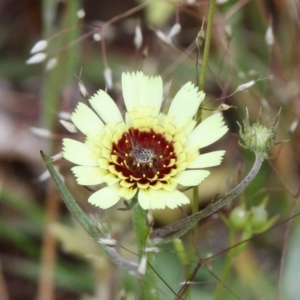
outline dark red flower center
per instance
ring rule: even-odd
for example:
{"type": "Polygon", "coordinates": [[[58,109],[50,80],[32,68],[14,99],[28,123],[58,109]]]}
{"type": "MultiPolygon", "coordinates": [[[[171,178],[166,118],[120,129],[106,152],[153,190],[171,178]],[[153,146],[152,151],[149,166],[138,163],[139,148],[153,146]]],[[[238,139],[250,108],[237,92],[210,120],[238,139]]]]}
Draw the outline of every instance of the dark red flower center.
{"type": "Polygon", "coordinates": [[[117,156],[116,162],[110,162],[110,165],[114,165],[116,171],[123,175],[126,181],[133,184],[132,188],[137,188],[137,183],[155,185],[159,181],[164,183],[173,169],[176,169],[176,160],[177,158],[174,149],[173,142],[166,139],[163,134],[157,133],[153,130],[144,131],[131,128],[128,132],[123,134],[119,141],[113,144],[111,154],[117,156]]]}

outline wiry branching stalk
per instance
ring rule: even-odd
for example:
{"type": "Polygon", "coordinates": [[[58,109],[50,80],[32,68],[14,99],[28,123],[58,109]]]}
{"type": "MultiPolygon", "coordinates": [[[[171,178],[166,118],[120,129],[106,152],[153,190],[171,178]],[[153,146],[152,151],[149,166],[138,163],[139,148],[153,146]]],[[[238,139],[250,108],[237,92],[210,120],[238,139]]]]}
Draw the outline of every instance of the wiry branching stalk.
{"type": "Polygon", "coordinates": [[[152,232],[151,236],[150,236],[154,244],[164,243],[169,242],[173,239],[181,236],[191,229],[194,225],[202,219],[212,214],[227,204],[238,196],[250,183],[255,177],[260,169],[261,166],[264,159],[263,157],[256,154],[256,158],[253,166],[251,170],[245,178],[230,192],[223,198],[217,201],[210,204],[204,209],[186,218],[179,221],[158,229],[152,232]]]}
{"type": "Polygon", "coordinates": [[[121,257],[118,253],[114,247],[109,246],[104,243],[100,242],[102,238],[106,238],[101,232],[91,219],[84,213],[75,200],[69,191],[64,184],[60,176],[54,167],[50,158],[48,158],[42,151],[41,153],[42,157],[46,166],[52,177],[67,207],[71,213],[92,238],[94,238],[103,251],[107,254],[116,265],[125,271],[133,275],[138,276],[138,264],[134,262],[128,261],[121,257]]]}

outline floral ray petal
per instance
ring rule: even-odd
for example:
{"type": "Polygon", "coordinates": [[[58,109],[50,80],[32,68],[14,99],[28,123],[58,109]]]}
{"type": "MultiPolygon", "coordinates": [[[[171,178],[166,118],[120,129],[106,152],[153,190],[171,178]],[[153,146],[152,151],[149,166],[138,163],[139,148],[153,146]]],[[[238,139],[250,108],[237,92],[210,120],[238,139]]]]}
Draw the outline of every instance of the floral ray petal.
{"type": "Polygon", "coordinates": [[[145,76],[142,72],[135,73],[126,73],[122,75],[122,84],[124,101],[128,112],[134,111],[134,108],[145,107],[150,107],[154,108],[153,113],[154,115],[158,115],[162,103],[163,91],[163,85],[161,77],[158,76],[154,77],[145,76]]]}
{"type": "Polygon", "coordinates": [[[153,113],[156,117],[157,116],[160,110],[162,102],[163,96],[163,85],[161,77],[155,76],[157,77],[153,77],[143,76],[141,79],[139,93],[139,102],[140,106],[144,107],[153,107],[154,109],[153,113]]]}
{"type": "Polygon", "coordinates": [[[188,171],[184,171],[180,172],[176,178],[177,182],[182,185],[187,186],[195,186],[201,183],[205,178],[209,176],[210,172],[206,170],[186,170],[188,171]]]}
{"type": "Polygon", "coordinates": [[[89,197],[88,202],[100,208],[105,209],[109,208],[117,203],[120,199],[120,197],[118,193],[119,192],[119,188],[115,185],[113,186],[109,186],[105,187],[94,193],[89,197]]]}
{"type": "Polygon", "coordinates": [[[189,204],[190,202],[189,198],[184,194],[181,192],[177,190],[173,190],[175,191],[171,192],[165,200],[166,206],[172,209],[177,208],[175,207],[181,206],[185,204],[189,204]]]}
{"type": "Polygon", "coordinates": [[[132,111],[134,107],[138,107],[139,105],[139,88],[140,82],[143,76],[144,76],[142,72],[138,72],[134,73],[123,73],[122,76],[122,84],[123,96],[125,105],[128,112],[132,111]]]}
{"type": "Polygon", "coordinates": [[[67,138],[63,139],[63,157],[68,160],[76,164],[84,166],[97,166],[97,158],[92,151],[92,150],[82,143],[71,139],[67,138]]]}
{"type": "Polygon", "coordinates": [[[103,124],[99,117],[86,105],[83,103],[79,103],[71,117],[72,121],[81,132],[86,135],[90,133],[95,133],[100,132],[103,128],[103,124]],[[86,121],[89,120],[88,122],[86,121]]]}
{"type": "Polygon", "coordinates": [[[193,118],[196,113],[198,108],[200,104],[204,99],[205,95],[202,91],[198,92],[197,86],[196,88],[192,82],[188,82],[178,91],[173,100],[171,104],[168,112],[168,116],[176,118],[176,122],[180,123],[187,117],[193,118]]]}
{"type": "Polygon", "coordinates": [[[187,145],[190,146],[197,146],[201,148],[205,147],[213,143],[219,139],[228,131],[228,126],[224,125],[224,121],[222,115],[220,114],[216,114],[214,115],[209,117],[199,124],[190,134],[188,138],[187,145]]]}
{"type": "Polygon", "coordinates": [[[208,153],[202,154],[195,159],[195,160],[188,164],[187,168],[203,168],[212,167],[220,165],[222,160],[225,153],[224,149],[219,151],[215,151],[208,153]]]}
{"type": "Polygon", "coordinates": [[[109,123],[116,124],[122,121],[123,121],[123,119],[119,109],[118,108],[116,104],[113,100],[107,93],[102,90],[99,90],[89,101],[90,103],[97,113],[105,123],[109,123]]]}
{"type": "Polygon", "coordinates": [[[139,203],[143,209],[147,210],[148,209],[163,209],[166,207],[165,202],[162,198],[162,196],[164,193],[164,191],[162,190],[157,190],[151,189],[145,190],[143,189],[139,191],[138,199],[139,203]]]}
{"type": "Polygon", "coordinates": [[[103,183],[103,177],[108,172],[98,167],[76,166],[71,169],[74,174],[77,178],[77,180],[78,184],[83,185],[96,185],[102,183],[103,183]]]}

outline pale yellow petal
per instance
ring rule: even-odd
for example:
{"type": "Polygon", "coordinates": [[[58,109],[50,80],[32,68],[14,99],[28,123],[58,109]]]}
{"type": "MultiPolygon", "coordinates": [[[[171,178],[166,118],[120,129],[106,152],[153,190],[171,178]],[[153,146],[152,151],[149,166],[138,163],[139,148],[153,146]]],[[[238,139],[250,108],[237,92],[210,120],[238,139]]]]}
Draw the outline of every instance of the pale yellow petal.
{"type": "Polygon", "coordinates": [[[102,170],[98,167],[97,167],[96,167],[76,166],[71,169],[74,174],[77,178],[77,180],[78,184],[83,185],[96,185],[102,183],[103,183],[103,178],[107,173],[107,171],[103,170],[102,170]]]}
{"type": "Polygon", "coordinates": [[[168,112],[168,117],[176,117],[176,124],[180,123],[188,117],[193,118],[197,111],[201,102],[204,100],[205,95],[202,91],[198,92],[198,88],[192,83],[188,82],[181,88],[175,96],[172,102],[168,112]]]}
{"type": "Polygon", "coordinates": [[[142,78],[144,76],[142,72],[138,72],[134,73],[123,73],[122,76],[122,89],[124,101],[126,108],[128,112],[132,111],[134,107],[138,107],[139,105],[139,92],[140,82],[142,78]]]}
{"type": "Polygon", "coordinates": [[[225,151],[221,150],[220,151],[216,151],[204,154],[200,154],[195,160],[188,164],[187,168],[204,168],[216,166],[220,165],[222,160],[225,153],[225,151]]]}
{"type": "Polygon", "coordinates": [[[98,162],[98,166],[102,169],[108,169],[109,165],[109,161],[106,159],[98,159],[97,162],[98,162]]]}
{"type": "Polygon", "coordinates": [[[154,109],[153,113],[156,117],[157,116],[160,110],[163,98],[163,85],[162,80],[160,76],[151,77],[147,76],[143,76],[140,83],[139,98],[139,105],[143,107],[153,107],[154,109]]]}
{"type": "Polygon", "coordinates": [[[104,176],[103,180],[106,184],[110,186],[114,185],[121,180],[119,179],[121,178],[119,178],[115,175],[111,173],[108,173],[108,174],[104,176]]]}
{"type": "Polygon", "coordinates": [[[97,113],[105,123],[109,123],[116,124],[123,121],[123,119],[119,109],[118,108],[116,104],[113,100],[107,93],[102,90],[99,90],[89,101],[90,103],[97,113]]]}
{"type": "Polygon", "coordinates": [[[155,77],[151,77],[147,76],[140,72],[135,73],[128,73],[122,74],[122,86],[124,101],[127,111],[131,112],[134,108],[141,107],[151,107],[154,109],[152,111],[153,115],[158,115],[162,103],[163,91],[163,85],[162,80],[160,76],[155,77]]]}
{"type": "Polygon", "coordinates": [[[187,171],[182,171],[177,175],[176,179],[179,184],[186,186],[194,186],[200,184],[210,173],[209,171],[205,170],[185,170],[187,171]]]}
{"type": "Polygon", "coordinates": [[[177,190],[175,190],[166,195],[165,200],[166,206],[172,209],[187,204],[191,203],[190,202],[189,198],[184,194],[181,192],[177,190]]]}
{"type": "Polygon", "coordinates": [[[109,186],[105,187],[94,193],[89,197],[88,202],[100,208],[105,209],[109,208],[117,203],[120,199],[120,197],[118,193],[119,191],[118,185],[113,185],[115,186],[109,186]]]}
{"type": "Polygon", "coordinates": [[[94,134],[100,132],[103,128],[104,124],[96,114],[96,113],[91,110],[88,106],[83,103],[79,103],[71,116],[72,121],[81,132],[86,135],[90,133],[94,134]]]}
{"type": "Polygon", "coordinates": [[[213,143],[219,139],[228,131],[228,127],[224,125],[224,121],[222,115],[220,114],[215,114],[206,119],[202,122],[192,131],[188,137],[187,146],[197,146],[201,148],[205,147],[213,143]]]}
{"type": "Polygon", "coordinates": [[[82,143],[74,140],[65,138],[64,140],[63,138],[63,157],[68,160],[76,164],[84,166],[97,166],[97,158],[92,151],[92,150],[82,143]]]}
{"type": "Polygon", "coordinates": [[[125,200],[129,200],[132,199],[135,195],[137,191],[137,189],[131,189],[123,187],[121,188],[120,189],[119,194],[121,197],[127,199],[125,200]]]}
{"type": "Polygon", "coordinates": [[[170,192],[163,190],[155,190],[152,189],[148,190],[141,190],[139,191],[138,200],[142,208],[147,209],[163,209],[167,207],[173,209],[184,204],[186,204],[190,203],[189,199],[183,194],[177,190],[170,192]]]}
{"type": "Polygon", "coordinates": [[[146,210],[151,209],[162,209],[166,207],[165,203],[161,198],[158,193],[162,191],[161,190],[157,190],[149,189],[147,190],[139,190],[138,199],[139,203],[142,208],[146,210]]]}

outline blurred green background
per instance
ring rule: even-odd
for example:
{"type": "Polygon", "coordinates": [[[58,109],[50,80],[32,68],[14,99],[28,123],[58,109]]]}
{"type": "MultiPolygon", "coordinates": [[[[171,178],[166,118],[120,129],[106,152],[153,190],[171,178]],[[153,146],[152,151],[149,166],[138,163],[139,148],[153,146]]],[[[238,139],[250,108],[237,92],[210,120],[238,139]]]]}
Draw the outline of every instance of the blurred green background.
{"type": "MultiPolygon", "coordinates": [[[[61,201],[51,179],[43,180],[45,169],[39,154],[40,149],[50,155],[61,152],[61,138],[71,135],[58,121],[68,115],[81,99],[78,87],[78,77],[82,80],[89,93],[93,94],[99,88],[105,89],[104,70],[111,68],[113,87],[107,91],[124,111],[120,82],[121,72],[141,69],[147,74],[162,76],[165,84],[171,80],[170,97],[187,81],[197,82],[196,58],[197,54],[195,40],[208,11],[209,1],[159,1],[43,0],[1,0],[0,5],[0,261],[0,299],[36,299],[40,300],[63,299],[135,299],[138,280],[117,270],[98,249],[96,245],[71,218],[61,201]],[[41,64],[29,65],[25,63],[34,44],[41,39],[48,39],[47,58],[41,64]],[[166,35],[177,21],[182,29],[169,44],[157,36],[158,29],[166,35]],[[134,44],[134,33],[138,23],[143,31],[142,47],[137,50],[134,44]],[[102,43],[93,38],[94,33],[102,33],[102,43]],[[56,66],[49,70],[50,59],[56,59],[56,66]]],[[[247,106],[252,121],[256,121],[260,108],[264,123],[271,124],[282,107],[276,141],[288,141],[277,145],[270,151],[270,159],[264,163],[262,170],[243,195],[228,207],[201,222],[195,238],[192,270],[196,270],[189,299],[276,299],[295,300],[300,296],[300,235],[299,208],[300,130],[298,123],[300,112],[300,3],[296,0],[229,0],[217,2],[216,6],[208,71],[205,86],[206,98],[203,115],[207,115],[223,103],[234,107],[223,112],[230,131],[223,139],[208,149],[223,149],[227,151],[223,164],[212,170],[212,174],[199,188],[199,207],[203,208],[217,194],[223,195],[247,173],[254,159],[253,155],[239,146],[238,122],[242,123],[247,106]],[[238,255],[229,258],[230,233],[234,235],[233,241],[239,241],[243,232],[229,230],[226,220],[232,208],[239,204],[258,205],[266,196],[269,200],[266,207],[270,216],[279,215],[276,225],[268,231],[253,236],[238,255]],[[216,290],[228,259],[231,265],[220,297],[216,295],[216,290]],[[256,83],[248,89],[234,93],[239,86],[252,80],[256,83]]],[[[154,267],[161,279],[158,279],[162,299],[175,299],[184,278],[184,267],[172,244],[162,246],[154,267]]],[[[129,213],[112,208],[105,214],[110,220],[114,237],[124,248],[120,250],[125,257],[135,260],[134,238],[129,213]]],[[[103,216],[103,212],[86,203],[88,192],[82,187],[78,187],[70,171],[70,164],[58,160],[57,165],[67,184],[87,213],[103,216]]],[[[161,226],[182,217],[181,211],[155,211],[155,227],[161,226]]],[[[185,245],[189,240],[188,236],[183,239],[185,245]]]]}

